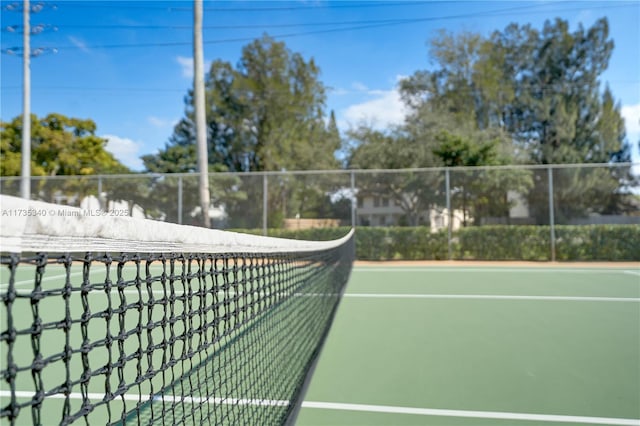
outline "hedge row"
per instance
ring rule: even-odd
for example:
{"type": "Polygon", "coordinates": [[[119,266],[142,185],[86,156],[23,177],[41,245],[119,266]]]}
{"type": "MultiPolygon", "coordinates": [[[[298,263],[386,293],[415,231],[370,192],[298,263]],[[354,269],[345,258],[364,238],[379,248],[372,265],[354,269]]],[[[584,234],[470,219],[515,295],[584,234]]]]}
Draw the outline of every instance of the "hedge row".
{"type": "MultiPolygon", "coordinates": [[[[463,228],[452,233],[451,250],[452,258],[458,260],[511,260],[544,261],[551,260],[550,231],[549,226],[484,226],[463,228]]],[[[640,225],[602,225],[572,226],[555,226],[555,239],[556,261],[640,261],[640,225]]],[[[448,259],[449,249],[446,232],[432,233],[428,227],[358,227],[356,231],[356,255],[358,260],[443,260],[448,259]]],[[[349,229],[343,227],[296,230],[270,229],[268,235],[277,237],[312,240],[331,240],[345,235],[349,229]]],[[[246,231],[261,234],[258,230],[246,231]]]]}

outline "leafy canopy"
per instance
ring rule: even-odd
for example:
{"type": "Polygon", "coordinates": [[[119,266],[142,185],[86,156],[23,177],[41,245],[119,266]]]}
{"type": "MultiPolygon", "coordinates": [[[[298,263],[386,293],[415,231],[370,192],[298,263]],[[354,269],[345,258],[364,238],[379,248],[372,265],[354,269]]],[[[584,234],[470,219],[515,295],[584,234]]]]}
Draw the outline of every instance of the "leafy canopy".
{"type": "MultiPolygon", "coordinates": [[[[239,62],[235,67],[224,61],[214,61],[206,77],[206,109],[208,137],[209,163],[219,170],[238,171],[269,171],[337,168],[338,164],[333,153],[340,147],[340,138],[333,113],[327,117],[325,110],[326,90],[319,78],[320,70],[313,59],[305,60],[301,54],[290,51],[285,44],[266,35],[244,47],[239,62]]],[[[176,125],[174,132],[165,148],[157,154],[142,157],[148,171],[194,171],[196,162],[195,151],[191,148],[195,143],[195,130],[193,118],[193,96],[191,92],[186,97],[185,117],[176,125]],[[180,165],[174,165],[170,161],[177,161],[180,165]]]]}
{"type": "MultiPolygon", "coordinates": [[[[122,164],[110,153],[105,148],[108,140],[96,136],[96,124],[91,120],[71,118],[55,113],[42,118],[31,115],[31,172],[33,176],[84,175],[120,173],[125,173],[129,172],[128,168],[122,164]]],[[[2,176],[19,176],[21,172],[22,126],[22,115],[9,122],[0,122],[0,171],[2,176]]]]}

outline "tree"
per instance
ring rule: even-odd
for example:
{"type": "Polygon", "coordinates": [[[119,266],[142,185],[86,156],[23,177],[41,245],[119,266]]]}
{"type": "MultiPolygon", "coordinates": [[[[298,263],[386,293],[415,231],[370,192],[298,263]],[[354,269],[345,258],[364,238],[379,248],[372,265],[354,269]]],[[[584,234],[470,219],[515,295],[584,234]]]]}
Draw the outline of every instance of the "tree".
{"type": "MultiPolygon", "coordinates": [[[[31,116],[32,127],[31,132],[32,154],[31,167],[33,176],[80,175],[119,173],[128,172],[127,168],[114,158],[112,154],[106,151],[107,140],[96,136],[96,126],[93,121],[66,117],[60,114],[50,114],[40,120],[35,114],[31,116]]],[[[18,176],[20,172],[22,116],[14,118],[11,122],[2,122],[0,131],[2,154],[1,164],[2,176],[18,176]]]]}
{"type": "MultiPolygon", "coordinates": [[[[350,159],[351,167],[375,168],[468,167],[512,164],[520,162],[508,136],[501,128],[479,129],[476,123],[466,121],[462,116],[450,113],[446,106],[437,106],[430,102],[417,102],[403,124],[392,131],[382,132],[361,126],[347,135],[353,143],[350,159]]],[[[514,203],[508,199],[508,191],[525,190],[532,185],[529,172],[512,170],[492,171],[483,170],[482,172],[464,171],[451,171],[452,202],[455,208],[463,212],[463,224],[467,225],[470,219],[479,224],[483,218],[496,216],[507,217],[509,208],[514,203]]],[[[403,175],[386,173],[377,175],[375,181],[366,188],[368,195],[379,196],[389,193],[405,213],[405,223],[414,225],[424,221],[424,213],[429,209],[443,209],[446,204],[444,183],[445,172],[412,171],[403,175]]],[[[407,100],[415,102],[415,98],[407,100]]]]}
{"type": "MultiPolygon", "coordinates": [[[[327,117],[325,111],[326,89],[319,79],[320,70],[313,60],[305,60],[301,54],[290,51],[285,44],[265,35],[244,47],[237,67],[220,60],[213,62],[206,79],[206,91],[209,161],[214,170],[231,172],[330,169],[339,167],[335,154],[341,143],[333,112],[327,117]]],[[[191,171],[189,151],[195,141],[192,94],[187,93],[185,116],[177,125],[165,149],[144,159],[147,170],[160,172],[173,171],[177,168],[171,162],[178,159],[182,171],[191,171]]],[[[232,206],[227,206],[232,216],[243,217],[242,223],[260,223],[262,214],[255,206],[255,199],[262,199],[262,185],[244,187],[246,202],[239,200],[232,206]],[[247,217],[251,211],[255,217],[247,217]]],[[[268,195],[270,211],[286,211],[282,204],[283,197],[276,192],[268,195]]],[[[309,201],[323,199],[319,196],[305,198],[309,201]]],[[[277,191],[275,186],[269,185],[269,191],[277,191]]],[[[313,208],[307,203],[306,209],[313,208]]]]}
{"type": "MultiPolygon", "coordinates": [[[[508,195],[511,191],[525,194],[533,185],[532,175],[528,170],[518,169],[490,169],[482,168],[478,170],[472,169],[455,170],[451,171],[451,180],[452,204],[454,208],[461,209],[463,214],[463,226],[467,226],[469,219],[473,219],[474,224],[482,224],[483,219],[491,217],[509,218],[509,209],[513,204],[508,195]]],[[[492,137],[487,131],[475,133],[476,141],[468,137],[442,130],[436,138],[439,144],[433,151],[441,159],[446,167],[458,167],[498,166],[512,163],[510,157],[501,155],[499,147],[505,141],[499,137],[492,137]]]]}
{"type": "MultiPolygon", "coordinates": [[[[610,38],[607,19],[600,19],[588,30],[581,27],[571,33],[566,20],[547,21],[541,31],[526,25],[511,24],[503,31],[497,31],[487,38],[471,33],[454,34],[442,32],[431,41],[430,57],[436,66],[428,71],[418,71],[400,84],[404,101],[413,109],[410,118],[419,134],[427,134],[434,126],[425,126],[420,123],[435,114],[447,114],[455,124],[455,128],[470,132],[500,129],[510,140],[513,160],[539,164],[627,162],[631,157],[619,108],[609,88],[601,90],[599,78],[607,66],[614,44],[610,38]]],[[[627,198],[624,192],[633,178],[628,169],[616,168],[593,182],[594,188],[570,186],[580,181],[558,176],[555,186],[567,188],[567,194],[580,195],[578,204],[559,198],[558,205],[569,206],[574,214],[585,214],[591,211],[607,212],[620,211],[627,198]],[[594,192],[604,196],[595,201],[586,195],[594,192]]],[[[528,201],[531,206],[545,206],[538,198],[546,196],[546,179],[537,179],[528,201]]],[[[542,220],[545,214],[541,211],[533,213],[542,220]]]]}
{"type": "MultiPolygon", "coordinates": [[[[301,54],[290,51],[285,44],[266,35],[244,47],[237,67],[220,60],[212,62],[206,81],[208,140],[210,163],[223,165],[228,171],[267,171],[319,169],[336,168],[338,164],[334,154],[340,148],[340,140],[333,114],[329,116],[328,125],[325,111],[326,89],[319,79],[320,70],[313,59],[305,60],[301,54]]],[[[192,92],[185,97],[186,106],[185,117],[177,125],[166,149],[174,145],[188,146],[193,143],[195,134],[193,121],[192,92]]]]}
{"type": "MultiPolygon", "coordinates": [[[[31,115],[31,176],[46,176],[50,177],[67,175],[88,176],[100,174],[126,173],[130,171],[105,149],[108,140],[96,136],[96,125],[92,120],[73,118],[54,113],[42,118],[31,115]]],[[[20,176],[22,117],[18,116],[9,122],[0,122],[0,172],[2,176],[20,176]]],[[[78,177],[72,180],[66,179],[59,184],[53,179],[40,180],[36,186],[38,196],[51,201],[56,193],[72,196],[80,193],[97,195],[97,186],[87,178],[78,177]]]]}
{"type": "Polygon", "coordinates": [[[431,41],[430,57],[436,65],[433,71],[419,71],[401,83],[402,98],[416,111],[426,105],[451,115],[458,121],[479,129],[502,128],[510,134],[516,146],[527,151],[530,161],[538,164],[588,162],[605,162],[620,159],[616,155],[626,144],[622,128],[610,128],[606,139],[602,137],[603,108],[608,108],[608,119],[615,124],[619,122],[621,113],[604,104],[616,104],[609,89],[601,93],[598,79],[607,66],[613,47],[606,19],[599,19],[588,31],[580,26],[574,33],[569,32],[567,21],[557,19],[546,23],[541,31],[511,23],[503,32],[496,31],[488,39],[469,32],[457,34],[442,32],[431,41]]]}
{"type": "MultiPolygon", "coordinates": [[[[367,196],[382,199],[389,199],[404,211],[400,222],[407,225],[428,224],[428,218],[424,215],[431,208],[440,208],[445,205],[444,192],[444,176],[443,172],[421,171],[398,172],[384,171],[358,176],[358,198],[367,196]]],[[[386,133],[360,124],[359,127],[350,131],[347,136],[351,142],[352,146],[348,160],[349,167],[364,169],[391,169],[431,167],[437,163],[428,141],[414,138],[402,125],[386,133]]]]}
{"type": "MultiPolygon", "coordinates": [[[[164,216],[164,220],[177,222],[178,217],[177,200],[180,185],[182,188],[182,210],[183,221],[193,223],[201,223],[196,219],[202,214],[197,194],[198,179],[196,174],[189,175],[197,170],[196,144],[167,144],[163,150],[154,155],[147,155],[142,157],[146,170],[157,175],[152,186],[153,201],[158,211],[164,216]],[[167,175],[167,173],[182,173],[178,176],[167,175]]],[[[252,190],[251,186],[243,184],[242,178],[228,173],[221,164],[214,164],[210,170],[209,185],[212,205],[224,206],[229,212],[241,211],[243,207],[237,207],[248,199],[247,192],[252,190]]],[[[215,227],[224,227],[229,226],[242,227],[242,223],[233,222],[229,223],[217,222],[215,227]]]]}

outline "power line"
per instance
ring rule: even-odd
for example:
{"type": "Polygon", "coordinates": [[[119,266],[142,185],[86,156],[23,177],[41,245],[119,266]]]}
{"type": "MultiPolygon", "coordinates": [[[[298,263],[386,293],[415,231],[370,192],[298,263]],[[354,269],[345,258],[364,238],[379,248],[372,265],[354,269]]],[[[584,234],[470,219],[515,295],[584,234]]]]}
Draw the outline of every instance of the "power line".
{"type": "MultiPolygon", "coordinates": [[[[478,16],[499,16],[510,15],[513,11],[537,7],[540,5],[528,5],[490,12],[482,12],[475,14],[468,14],[452,17],[406,18],[375,20],[339,21],[297,23],[269,24],[213,25],[203,26],[204,29],[212,29],[216,30],[280,28],[325,26],[353,25],[356,26],[373,24],[371,25],[385,24],[390,25],[409,24],[429,20],[452,19],[457,19],[461,17],[478,16]]],[[[192,25],[121,25],[91,25],[87,24],[85,25],[63,25],[63,29],[79,29],[110,30],[115,29],[156,30],[192,30],[192,25]]],[[[626,4],[594,6],[590,6],[590,9],[605,9],[633,7],[637,7],[638,3],[630,3],[626,4]]],[[[564,12],[581,10],[581,8],[571,7],[573,8],[564,8],[534,11],[530,13],[564,12]]],[[[12,32],[17,32],[20,26],[12,25],[3,28],[3,31],[12,32]]],[[[54,31],[59,30],[55,26],[54,31]]]]}
{"type": "MultiPolygon", "coordinates": [[[[356,25],[348,27],[333,28],[274,35],[270,36],[276,39],[290,38],[302,36],[333,33],[385,27],[416,23],[467,18],[482,16],[498,16],[507,13],[529,9],[538,5],[525,5],[484,12],[463,14],[435,17],[414,18],[395,20],[381,21],[376,23],[356,25]]],[[[123,48],[161,47],[182,46],[191,45],[191,41],[185,41],[183,42],[162,42],[127,44],[118,44],[86,46],[84,48],[110,49],[123,48]]],[[[254,36],[250,37],[242,37],[213,40],[204,41],[204,44],[217,44],[252,41],[257,37],[254,36]]],[[[78,49],[78,46],[61,46],[57,49],[78,49]]],[[[543,11],[547,13],[550,11],[543,11]]]]}
{"type": "MultiPolygon", "coordinates": [[[[315,3],[284,6],[236,7],[205,7],[204,11],[227,12],[252,12],[304,10],[315,11],[321,9],[331,8],[340,9],[392,7],[411,6],[428,4],[451,3],[455,0],[440,1],[428,0],[426,1],[395,1],[387,2],[377,1],[347,2],[330,2],[319,4],[315,3]]],[[[76,2],[73,7],[76,8],[97,8],[134,10],[138,9],[149,10],[156,10],[174,12],[191,12],[194,10],[190,7],[178,6],[165,6],[132,4],[124,2],[76,2]]],[[[254,4],[257,2],[247,2],[247,5],[254,4]]]]}
{"type": "MultiPolygon", "coordinates": [[[[260,2],[254,1],[244,3],[250,7],[205,7],[204,10],[214,12],[239,12],[243,13],[250,12],[283,11],[317,11],[323,9],[364,9],[369,8],[392,7],[452,4],[477,3],[477,0],[437,0],[415,1],[372,1],[372,0],[357,2],[349,1],[330,1],[321,4],[315,3],[289,5],[287,6],[261,6],[257,7],[249,6],[260,2]]],[[[90,8],[119,9],[134,10],[138,9],[147,10],[155,10],[173,12],[191,12],[194,10],[190,7],[178,6],[157,6],[152,4],[146,5],[132,4],[121,1],[113,1],[111,2],[74,2],[74,8],[90,8]]],[[[597,6],[598,8],[605,7],[611,7],[613,3],[627,3],[627,6],[638,5],[635,0],[617,0],[609,1],[607,6],[597,6]]],[[[564,4],[571,3],[589,3],[589,8],[593,8],[591,0],[563,0],[560,2],[564,4]]],[[[544,6],[544,5],[537,4],[533,7],[544,6]]],[[[291,1],[283,3],[294,3],[291,1]]]]}
{"type": "MultiPolygon", "coordinates": [[[[57,31],[58,28],[49,24],[40,24],[32,25],[30,22],[30,14],[34,13],[38,13],[48,8],[57,10],[57,6],[40,2],[34,4],[27,2],[21,3],[16,2],[5,5],[2,9],[9,12],[20,12],[26,15],[26,21],[21,25],[10,25],[1,29],[5,32],[21,34],[23,38],[23,44],[26,46],[27,42],[31,35],[38,35],[48,31],[57,31]],[[27,32],[25,35],[25,28],[27,32]]],[[[57,53],[57,49],[44,46],[32,47],[26,47],[27,51],[25,52],[25,47],[21,46],[20,47],[0,48],[0,52],[10,55],[21,56],[25,55],[32,57],[37,57],[47,53],[57,53]]]]}
{"type": "MultiPolygon", "coordinates": [[[[203,26],[203,29],[251,29],[274,28],[306,27],[321,26],[351,25],[372,24],[380,24],[409,23],[415,19],[390,19],[380,20],[348,21],[319,22],[303,23],[277,24],[254,24],[232,25],[217,25],[203,26]]],[[[89,29],[102,30],[121,29],[176,30],[192,30],[192,26],[188,25],[65,25],[64,29],[89,29]]],[[[17,26],[13,26],[2,29],[10,32],[14,32],[17,26]]]]}
{"type": "MultiPolygon", "coordinates": [[[[449,3],[453,2],[452,1],[429,1],[387,2],[375,2],[369,1],[360,3],[350,2],[339,3],[335,2],[327,4],[329,8],[368,8],[387,7],[410,6],[428,4],[449,3]]],[[[205,11],[228,12],[249,12],[280,11],[303,10],[316,10],[320,8],[316,5],[312,4],[306,5],[299,5],[293,6],[263,7],[239,8],[225,8],[215,7],[205,8],[205,11]]]]}
{"type": "MultiPolygon", "coordinates": [[[[30,30],[31,34],[40,34],[44,32],[49,30],[54,31],[58,31],[58,27],[48,24],[38,24],[30,26],[30,30]]],[[[9,33],[15,33],[22,34],[23,30],[23,27],[19,25],[8,25],[10,26],[2,27],[2,31],[9,33]]]]}
{"type": "MultiPolygon", "coordinates": [[[[484,12],[435,17],[358,21],[342,21],[299,24],[243,25],[236,26],[230,25],[218,25],[206,27],[212,29],[239,29],[262,28],[279,28],[305,26],[351,25],[352,26],[272,35],[273,39],[291,38],[310,35],[334,33],[360,30],[435,21],[459,19],[482,16],[502,16],[511,14],[516,11],[530,9],[539,5],[526,5],[484,12]]],[[[190,45],[192,41],[182,42],[162,42],[127,44],[96,45],[83,46],[87,48],[108,49],[185,46],[190,45]]],[[[117,25],[112,26],[102,26],[106,29],[125,28],[142,29],[186,29],[191,26],[117,25]]],[[[203,41],[207,44],[220,44],[253,41],[256,37],[252,36],[203,41]]],[[[560,9],[531,11],[528,13],[541,13],[575,11],[580,8],[566,8],[560,9]]],[[[621,5],[594,6],[590,9],[605,8],[609,9],[634,6],[638,4],[630,3],[621,5]]],[[[72,45],[58,47],[59,50],[76,49],[81,47],[72,45]]],[[[100,26],[88,26],[76,25],[69,28],[100,28],[100,26]]],[[[19,48],[4,48],[5,52],[14,51],[19,48]]]]}
{"type": "MultiPolygon", "coordinates": [[[[40,91],[106,91],[133,92],[177,92],[184,93],[186,89],[149,88],[129,87],[89,87],[67,86],[38,86],[33,89],[40,91]]],[[[20,90],[21,86],[14,85],[12,86],[2,86],[0,87],[3,91],[7,90],[20,90]]]]}
{"type": "MultiPolygon", "coordinates": [[[[34,90],[41,91],[88,91],[131,92],[147,92],[184,93],[192,88],[189,87],[183,89],[161,88],[120,87],[91,87],[69,86],[36,86],[34,90]]],[[[329,93],[334,92],[338,94],[352,94],[375,95],[371,90],[347,90],[328,87],[324,89],[329,93]]],[[[640,80],[607,80],[606,82],[610,83],[614,82],[618,83],[633,84],[640,83],[640,80]]],[[[544,87],[538,87],[538,90],[553,92],[558,91],[553,87],[555,83],[551,83],[544,87]]],[[[21,86],[17,85],[11,85],[7,86],[0,86],[3,91],[21,90],[21,86]]],[[[577,86],[581,87],[583,83],[566,81],[561,83],[566,86],[577,86]]],[[[536,86],[532,81],[528,86],[532,87],[536,86]]]]}

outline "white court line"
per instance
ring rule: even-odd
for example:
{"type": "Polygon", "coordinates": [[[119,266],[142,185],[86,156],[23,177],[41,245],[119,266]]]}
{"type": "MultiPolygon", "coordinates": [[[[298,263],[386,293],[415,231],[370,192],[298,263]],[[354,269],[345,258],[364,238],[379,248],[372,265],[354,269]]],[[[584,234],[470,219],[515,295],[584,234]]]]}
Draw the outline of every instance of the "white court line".
{"type": "Polygon", "coordinates": [[[534,295],[530,296],[514,295],[489,295],[467,294],[388,294],[351,293],[343,295],[344,297],[355,298],[378,298],[401,299],[457,299],[500,300],[531,300],[554,301],[586,301],[619,302],[640,302],[640,298],[633,298],[627,297],[623,298],[615,297],[601,297],[563,296],[538,296],[534,295]]]}
{"type": "Polygon", "coordinates": [[[258,399],[254,398],[248,399],[212,397],[192,397],[167,395],[168,396],[159,396],[154,398],[154,401],[160,401],[174,403],[179,402],[183,402],[199,404],[208,403],[206,404],[233,405],[269,406],[287,406],[291,403],[287,400],[280,400],[258,399]]]}
{"type": "MultiPolygon", "coordinates": [[[[307,295],[318,296],[332,296],[335,295],[330,293],[322,294],[298,294],[300,293],[283,292],[279,293],[274,291],[270,293],[260,292],[237,293],[233,291],[218,290],[216,293],[219,295],[226,295],[227,293],[231,296],[266,296],[279,294],[287,296],[303,296],[307,295]]],[[[128,295],[137,295],[141,293],[143,297],[149,295],[146,285],[141,288],[140,293],[138,290],[130,289],[123,290],[123,294],[128,295]]],[[[192,293],[189,293],[181,288],[176,288],[174,292],[175,296],[181,296],[185,295],[192,296],[196,296],[198,289],[196,286],[192,286],[192,293]]],[[[104,289],[93,289],[87,294],[90,296],[104,296],[105,294],[104,289]]],[[[155,289],[150,292],[154,295],[158,295],[163,296],[166,291],[155,289]]],[[[116,284],[112,284],[111,293],[116,296],[119,292],[116,284]]],[[[31,294],[31,291],[25,291],[19,291],[18,294],[26,295],[31,294]]],[[[169,297],[172,293],[168,287],[166,293],[169,297]]],[[[207,296],[213,293],[208,290],[204,292],[207,296]]],[[[79,294],[78,292],[73,294],[79,294]]]]}
{"type": "MultiPolygon", "coordinates": [[[[304,401],[302,408],[323,409],[383,413],[447,417],[479,418],[490,419],[536,421],[570,423],[631,426],[640,426],[640,419],[633,419],[560,415],[481,411],[456,410],[374,405],[304,401]]],[[[264,406],[289,406],[289,401],[283,400],[227,398],[213,397],[207,398],[169,395],[155,397],[153,401],[193,403],[264,406]]],[[[33,392],[16,391],[16,398],[33,398],[33,392]]],[[[116,399],[123,398],[128,401],[141,401],[141,395],[125,395],[116,399]]],[[[100,400],[104,399],[104,394],[90,393],[86,396],[92,400],[100,400]]],[[[82,395],[78,393],[71,393],[68,398],[75,399],[82,399],[82,395]]],[[[11,397],[10,391],[0,391],[0,397],[11,397]]],[[[67,398],[62,394],[57,394],[47,398],[67,398]]]]}
{"type": "MultiPolygon", "coordinates": [[[[252,398],[237,398],[207,397],[195,397],[171,395],[159,395],[153,398],[153,401],[161,401],[173,403],[179,402],[199,404],[240,405],[263,406],[287,406],[291,403],[287,400],[276,400],[252,398]]],[[[150,399],[145,395],[127,394],[113,398],[118,401],[123,398],[127,401],[145,401],[150,399]]],[[[16,391],[15,394],[17,398],[33,398],[35,392],[23,391],[16,391]]],[[[100,393],[87,393],[88,400],[103,400],[105,395],[100,393]]],[[[82,400],[83,398],[82,393],[70,393],[69,399],[82,400]]],[[[55,394],[47,397],[53,399],[64,399],[67,397],[63,394],[55,394]]],[[[11,391],[0,391],[0,397],[11,397],[11,391]]]]}
{"type": "MultiPolygon", "coordinates": [[[[58,275],[46,275],[42,278],[41,282],[52,281],[66,278],[66,272],[58,275]]],[[[17,286],[29,285],[34,284],[36,278],[32,278],[24,280],[15,281],[13,286],[19,287],[17,286]]],[[[89,271],[89,275],[100,274],[100,273],[104,274],[104,270],[92,269],[89,271]]],[[[68,275],[71,277],[82,276],[84,272],[80,271],[72,272],[68,275]]],[[[0,284],[0,289],[4,289],[8,288],[9,283],[0,284]]]]}
{"type": "MultiPolygon", "coordinates": [[[[46,275],[42,278],[41,282],[57,280],[66,278],[66,273],[56,275],[46,275]]],[[[28,279],[14,282],[15,286],[29,285],[34,283],[35,278],[28,279]]],[[[101,269],[95,269],[91,268],[88,275],[100,274],[104,274],[105,271],[101,269]]],[[[70,272],[69,277],[82,276],[83,272],[79,271],[77,272],[70,272]]],[[[0,284],[0,289],[6,289],[9,285],[8,283],[0,284]]]]}
{"type": "MultiPolygon", "coordinates": [[[[349,298],[401,299],[429,299],[458,300],[521,300],[554,301],[576,301],[599,302],[640,302],[640,298],[628,297],[575,296],[551,296],[529,295],[496,295],[474,294],[405,294],[391,293],[387,294],[383,293],[345,293],[342,297],[349,298]]],[[[334,296],[333,294],[323,293],[284,293],[283,296],[295,296],[318,297],[334,296]]],[[[261,292],[248,292],[245,296],[276,296],[276,292],[268,294],[261,292]]],[[[129,289],[122,292],[126,295],[138,295],[139,291],[129,289]]],[[[103,296],[105,291],[97,290],[89,293],[90,296],[103,296]]],[[[164,290],[153,290],[151,294],[163,296],[164,290]]],[[[229,296],[243,296],[246,294],[228,291],[229,296]]],[[[143,298],[149,294],[145,287],[141,291],[143,298]]],[[[180,296],[186,293],[179,289],[175,294],[180,296]]],[[[227,292],[221,290],[216,293],[224,296],[227,292]]],[[[119,293],[115,286],[111,289],[114,294],[119,293]]],[[[171,292],[167,289],[167,296],[171,292]]]]}
{"type": "MultiPolygon", "coordinates": [[[[41,282],[57,280],[66,278],[66,273],[61,275],[46,275],[42,278],[41,282]]],[[[24,280],[14,282],[14,286],[20,286],[30,284],[34,284],[35,278],[24,280]]],[[[84,272],[72,272],[69,276],[81,276],[84,272]]],[[[8,283],[4,284],[0,284],[0,289],[4,289],[8,288],[9,284],[8,283]]]]}
{"type": "Polygon", "coordinates": [[[455,410],[389,406],[337,403],[317,402],[305,401],[302,405],[303,408],[311,408],[354,411],[386,413],[401,414],[408,414],[432,416],[476,418],[511,420],[519,420],[572,423],[589,424],[636,426],[640,426],[640,419],[632,419],[559,415],[500,412],[455,410]]]}
{"type": "Polygon", "coordinates": [[[421,272],[458,272],[463,273],[474,272],[507,272],[511,273],[516,272],[555,273],[590,273],[601,274],[624,273],[640,274],[640,272],[618,269],[603,269],[599,268],[587,269],[576,269],[568,267],[552,268],[520,268],[506,267],[502,268],[482,267],[403,267],[401,266],[393,268],[372,266],[368,267],[359,266],[352,268],[354,272],[421,272]]]}
{"type": "MultiPolygon", "coordinates": [[[[550,273],[590,273],[603,274],[620,273],[640,276],[640,271],[613,269],[566,269],[559,268],[557,269],[549,268],[474,268],[457,267],[445,268],[440,267],[408,268],[400,267],[396,268],[374,267],[353,267],[354,272],[455,272],[527,272],[550,273]]],[[[44,276],[42,282],[55,280],[67,277],[63,275],[44,276]]],[[[20,286],[34,283],[34,279],[29,279],[15,282],[14,286],[20,286]]],[[[70,276],[80,276],[83,272],[73,272],[70,276]]],[[[6,289],[9,284],[0,284],[0,289],[6,289]]],[[[102,271],[90,270],[90,274],[104,272],[102,271]]]]}

